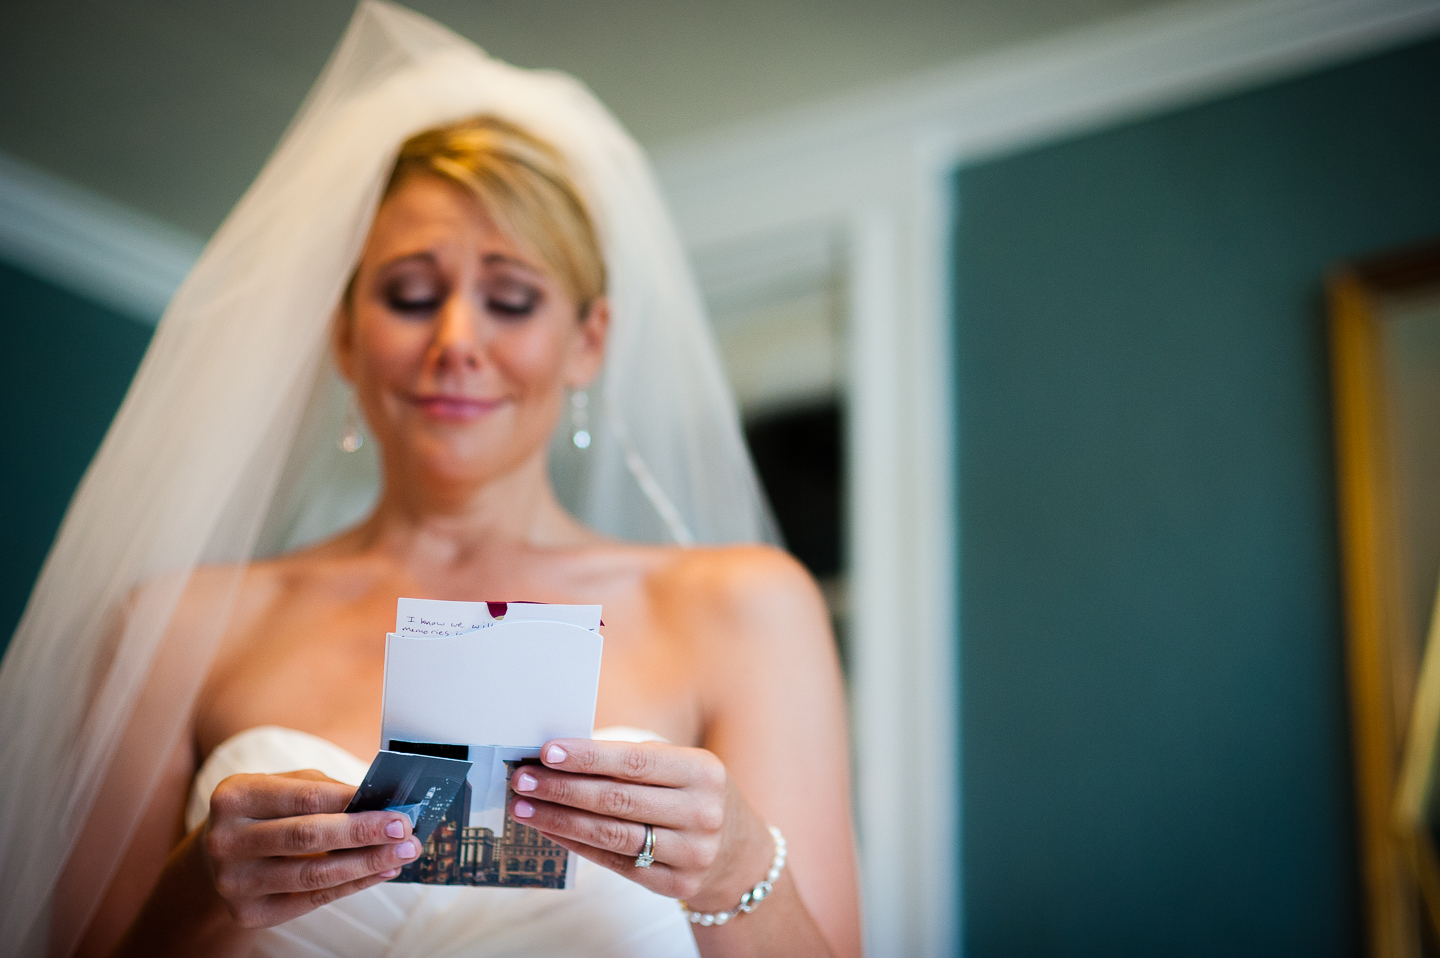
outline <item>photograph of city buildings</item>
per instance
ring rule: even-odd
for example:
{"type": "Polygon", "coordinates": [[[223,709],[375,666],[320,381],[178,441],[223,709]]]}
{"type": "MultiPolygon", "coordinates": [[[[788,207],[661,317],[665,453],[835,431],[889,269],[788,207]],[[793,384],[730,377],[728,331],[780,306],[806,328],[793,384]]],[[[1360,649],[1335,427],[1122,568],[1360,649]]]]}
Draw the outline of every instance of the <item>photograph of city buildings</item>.
{"type": "MultiPolygon", "coordinates": [[[[431,884],[564,889],[570,860],[568,851],[544,838],[536,829],[515,822],[506,811],[502,835],[497,838],[492,828],[468,826],[473,790],[468,781],[451,804],[443,819],[430,835],[420,856],[404,868],[396,881],[431,884]]],[[[507,760],[507,782],[520,762],[507,760]]]]}

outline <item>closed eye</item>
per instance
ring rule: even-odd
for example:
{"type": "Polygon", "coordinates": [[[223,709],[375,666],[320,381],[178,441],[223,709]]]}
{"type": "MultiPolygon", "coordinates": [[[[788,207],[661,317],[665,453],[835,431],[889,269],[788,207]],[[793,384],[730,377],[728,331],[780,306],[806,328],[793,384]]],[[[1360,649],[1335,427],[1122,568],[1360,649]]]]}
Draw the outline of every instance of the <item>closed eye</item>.
{"type": "Polygon", "coordinates": [[[427,297],[418,299],[394,298],[390,299],[388,304],[391,310],[402,314],[415,316],[430,315],[438,310],[442,301],[437,297],[427,297]]]}
{"type": "Polygon", "coordinates": [[[516,297],[490,297],[486,299],[486,307],[491,311],[505,317],[524,317],[533,313],[538,301],[538,296],[531,295],[516,297]]]}
{"type": "Polygon", "coordinates": [[[392,311],[405,316],[417,318],[427,317],[438,311],[443,303],[446,293],[445,285],[425,273],[416,274],[412,272],[395,277],[385,285],[383,293],[387,307],[392,311]]]}

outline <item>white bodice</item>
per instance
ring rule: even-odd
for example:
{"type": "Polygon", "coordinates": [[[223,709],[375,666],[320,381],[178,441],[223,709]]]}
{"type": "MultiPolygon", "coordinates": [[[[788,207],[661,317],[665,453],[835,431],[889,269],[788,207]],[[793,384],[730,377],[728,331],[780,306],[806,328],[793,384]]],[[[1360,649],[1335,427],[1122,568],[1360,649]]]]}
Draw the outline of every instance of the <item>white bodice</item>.
{"type": "MultiPolygon", "coordinates": [[[[482,888],[383,883],[261,933],[252,954],[256,958],[423,958],[558,958],[574,956],[601,958],[695,958],[698,954],[690,927],[676,903],[587,860],[580,859],[574,890],[482,888]]],[[[369,764],[326,739],[289,728],[262,725],[236,734],[213,750],[195,777],[187,806],[186,827],[191,830],[207,816],[210,795],[221,780],[236,773],[276,773],[312,768],[347,784],[359,785],[369,764]]],[[[594,738],[627,741],[655,740],[660,737],[633,728],[598,729],[594,738]]]]}

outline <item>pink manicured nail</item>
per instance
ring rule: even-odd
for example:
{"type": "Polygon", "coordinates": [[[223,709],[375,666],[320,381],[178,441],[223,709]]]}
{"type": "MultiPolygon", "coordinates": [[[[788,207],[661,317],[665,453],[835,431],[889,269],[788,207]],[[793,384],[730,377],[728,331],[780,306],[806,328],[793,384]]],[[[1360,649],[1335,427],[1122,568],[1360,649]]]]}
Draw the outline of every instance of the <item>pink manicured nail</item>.
{"type": "Polygon", "coordinates": [[[547,750],[546,757],[547,764],[557,764],[563,762],[567,757],[567,753],[557,745],[553,745],[547,750]]]}
{"type": "Polygon", "coordinates": [[[527,792],[534,791],[538,784],[538,780],[532,775],[528,773],[522,772],[516,777],[514,785],[516,791],[527,792]]]}
{"type": "Polygon", "coordinates": [[[397,857],[403,860],[408,860],[414,858],[418,853],[417,843],[412,839],[401,843],[395,846],[395,853],[397,857]]]}
{"type": "Polygon", "coordinates": [[[380,877],[387,879],[390,879],[396,877],[400,874],[401,869],[397,868],[393,868],[379,873],[380,877]]]}
{"type": "Polygon", "coordinates": [[[513,813],[515,817],[524,818],[528,818],[532,816],[535,810],[533,805],[527,801],[522,799],[516,801],[513,808],[513,813]]]}
{"type": "Polygon", "coordinates": [[[404,825],[400,820],[395,820],[386,825],[385,832],[390,838],[402,838],[405,833],[404,825]]]}

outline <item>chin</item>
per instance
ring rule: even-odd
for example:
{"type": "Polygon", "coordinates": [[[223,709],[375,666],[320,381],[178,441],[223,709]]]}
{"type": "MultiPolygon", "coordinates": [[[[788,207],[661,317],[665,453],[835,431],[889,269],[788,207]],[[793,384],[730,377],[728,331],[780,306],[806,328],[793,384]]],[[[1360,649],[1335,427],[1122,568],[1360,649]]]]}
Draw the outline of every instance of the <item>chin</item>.
{"type": "Polygon", "coordinates": [[[528,459],[536,450],[529,445],[514,442],[498,443],[478,441],[475,436],[450,437],[447,441],[429,440],[414,444],[406,457],[414,470],[413,474],[424,476],[435,482],[460,486],[478,486],[510,472],[528,459]]]}

